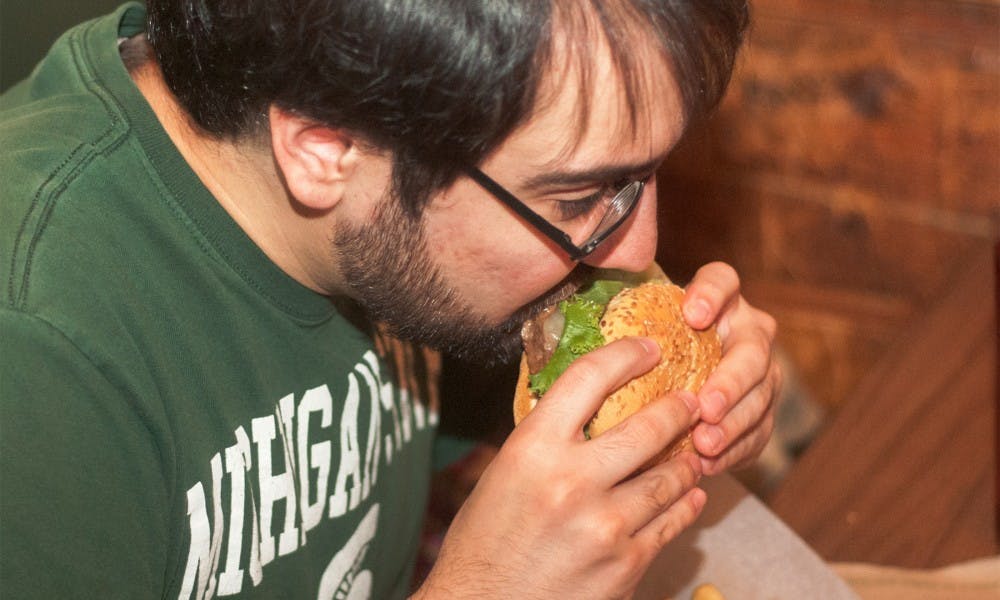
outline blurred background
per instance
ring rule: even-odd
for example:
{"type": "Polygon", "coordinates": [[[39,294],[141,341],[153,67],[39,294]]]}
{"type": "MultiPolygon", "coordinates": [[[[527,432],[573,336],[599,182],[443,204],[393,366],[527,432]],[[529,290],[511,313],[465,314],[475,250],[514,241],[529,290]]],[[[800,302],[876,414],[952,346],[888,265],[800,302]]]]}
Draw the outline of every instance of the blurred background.
{"type": "MultiPolygon", "coordinates": [[[[723,259],[741,273],[745,296],[779,321],[778,357],[788,374],[775,439],[758,467],[739,477],[826,558],[926,567],[997,553],[997,241],[1000,237],[1000,3],[996,0],[755,0],[753,25],[725,101],[711,120],[693,127],[659,174],[661,233],[660,262],[677,282],[686,282],[701,264],[723,259]]],[[[57,35],[73,24],[115,8],[115,0],[0,1],[0,90],[26,76],[57,35]]],[[[456,434],[500,441],[510,428],[511,369],[485,371],[451,361],[446,365],[445,394],[454,399],[443,428],[456,434]]]]}
{"type": "Polygon", "coordinates": [[[805,384],[825,408],[836,409],[915,316],[932,305],[976,246],[991,245],[1000,229],[1000,5],[996,1],[912,0],[877,1],[755,0],[753,26],[728,95],[717,115],[705,126],[691,132],[662,171],[663,261],[673,271],[687,276],[708,259],[727,259],[741,272],[749,297],[779,317],[783,344],[800,370],[805,384]]]}
{"type": "Polygon", "coordinates": [[[33,67],[44,55],[55,40],[70,27],[83,21],[109,12],[125,2],[114,0],[41,0],[37,1],[13,0],[0,0],[0,92],[28,75],[33,67]]]}
{"type": "Polygon", "coordinates": [[[661,264],[683,282],[708,260],[725,260],[740,271],[746,298],[778,318],[780,356],[789,374],[773,443],[756,469],[740,477],[824,557],[927,568],[997,552],[997,241],[1000,236],[1000,2],[993,0],[754,0],[754,23],[728,94],[716,116],[690,132],[660,172],[661,264]]]}

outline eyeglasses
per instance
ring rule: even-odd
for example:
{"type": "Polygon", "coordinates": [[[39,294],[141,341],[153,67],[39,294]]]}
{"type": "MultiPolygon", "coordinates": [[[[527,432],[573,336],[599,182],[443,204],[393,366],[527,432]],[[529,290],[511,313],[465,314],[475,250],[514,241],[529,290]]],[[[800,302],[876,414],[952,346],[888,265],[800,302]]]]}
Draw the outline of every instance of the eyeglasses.
{"type": "Polygon", "coordinates": [[[581,245],[576,245],[568,234],[534,211],[495,181],[475,167],[466,167],[465,172],[479,185],[565,251],[573,261],[579,261],[589,255],[619,227],[628,217],[637,204],[646,183],[651,175],[624,184],[607,203],[605,213],[594,229],[581,245]]]}

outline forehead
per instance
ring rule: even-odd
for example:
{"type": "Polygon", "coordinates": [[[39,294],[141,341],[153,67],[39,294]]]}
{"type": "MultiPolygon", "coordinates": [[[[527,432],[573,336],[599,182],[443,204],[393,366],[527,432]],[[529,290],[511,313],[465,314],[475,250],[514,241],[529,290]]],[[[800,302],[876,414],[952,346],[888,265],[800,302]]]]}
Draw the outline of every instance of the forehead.
{"type": "Polygon", "coordinates": [[[544,56],[544,72],[531,116],[502,143],[495,154],[498,158],[505,154],[518,157],[525,166],[540,170],[577,167],[582,169],[611,162],[640,163],[665,154],[678,140],[684,128],[684,113],[682,99],[669,62],[651,33],[634,28],[629,40],[617,40],[617,53],[593,13],[576,11],[569,15],[557,15],[549,50],[544,56]]]}

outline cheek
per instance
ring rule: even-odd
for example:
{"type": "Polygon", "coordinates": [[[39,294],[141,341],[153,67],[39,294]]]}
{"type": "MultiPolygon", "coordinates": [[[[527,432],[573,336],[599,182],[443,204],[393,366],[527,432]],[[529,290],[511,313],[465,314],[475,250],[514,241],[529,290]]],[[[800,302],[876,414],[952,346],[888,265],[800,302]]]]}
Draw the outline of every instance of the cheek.
{"type": "Polygon", "coordinates": [[[440,269],[448,284],[459,292],[465,302],[480,312],[495,320],[502,320],[519,308],[535,299],[561,281],[573,269],[573,264],[561,258],[510,217],[511,227],[503,228],[472,220],[462,222],[440,215],[434,215],[443,218],[429,219],[426,227],[428,245],[434,264],[440,269]]]}
{"type": "MultiPolygon", "coordinates": [[[[455,218],[451,215],[438,213],[432,218],[425,221],[426,238],[430,254],[435,264],[440,268],[453,280],[452,273],[464,273],[463,279],[467,279],[470,274],[488,266],[503,250],[497,246],[498,241],[493,238],[490,228],[471,220],[455,218]]],[[[460,280],[450,282],[454,285],[461,283],[460,280]]]]}

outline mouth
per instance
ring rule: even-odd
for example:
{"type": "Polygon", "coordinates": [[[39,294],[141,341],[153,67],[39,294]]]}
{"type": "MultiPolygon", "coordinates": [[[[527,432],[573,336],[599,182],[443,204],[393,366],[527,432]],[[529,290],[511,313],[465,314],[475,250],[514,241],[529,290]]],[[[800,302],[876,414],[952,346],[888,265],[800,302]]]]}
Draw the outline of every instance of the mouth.
{"type": "Polygon", "coordinates": [[[597,269],[586,265],[580,264],[561,282],[555,286],[545,297],[548,301],[545,308],[568,298],[574,294],[584,285],[593,278],[597,269]]]}
{"type": "Polygon", "coordinates": [[[521,324],[535,317],[550,307],[568,298],[593,277],[597,269],[584,264],[578,264],[565,278],[533,301],[517,310],[507,321],[512,324],[516,324],[518,332],[521,324]]]}

